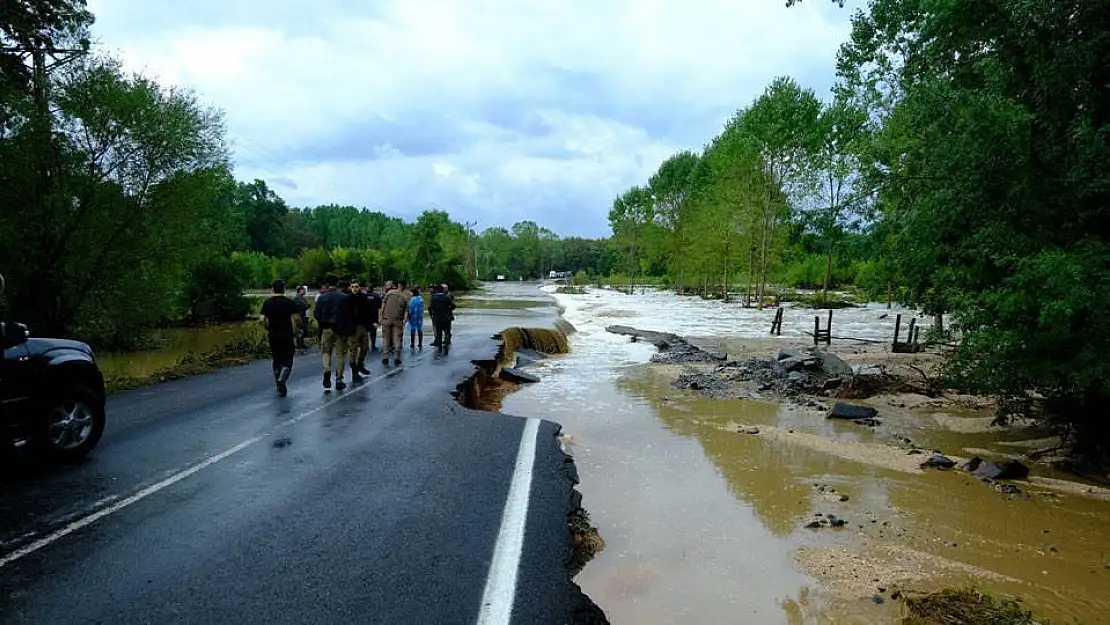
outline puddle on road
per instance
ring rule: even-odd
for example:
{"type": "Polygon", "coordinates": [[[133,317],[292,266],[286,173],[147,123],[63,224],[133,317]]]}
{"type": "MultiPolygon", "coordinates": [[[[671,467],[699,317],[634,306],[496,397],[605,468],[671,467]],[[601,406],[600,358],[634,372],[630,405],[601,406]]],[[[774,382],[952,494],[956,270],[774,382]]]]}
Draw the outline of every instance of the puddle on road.
{"type": "Polygon", "coordinates": [[[962,473],[919,469],[890,443],[905,435],[924,448],[939,448],[953,455],[1022,453],[1014,443],[1035,434],[983,431],[988,411],[924,405],[899,411],[883,409],[884,423],[877,431],[825,418],[822,411],[790,409],[772,403],[713,400],[671,388],[668,368],[645,364],[654,348],[603,332],[615,320],[597,302],[586,300],[573,312],[572,354],[543,361],[529,369],[543,380],[504,398],[504,412],[548,418],[561,423],[583,480],[579,489],[607,545],[575,580],[615,623],[736,622],[783,623],[896,623],[901,602],[888,600],[893,583],[924,591],[973,582],[993,593],[1019,597],[1028,608],[1053,622],[1101,623],[1110,612],[1110,542],[1105,538],[1110,502],[1042,487],[1036,478],[1062,476],[1035,465],[1033,483],[1017,482],[1023,494],[1009,497],[962,473]],[[833,514],[849,522],[842,529],[805,529],[816,513],[833,514]],[[761,427],[757,436],[736,432],[736,423],[761,427]],[[876,449],[890,457],[886,465],[867,453],[876,449]],[[887,590],[883,605],[871,602],[880,587],[887,590]],[[849,449],[838,447],[838,440],[856,445],[849,449]]]}

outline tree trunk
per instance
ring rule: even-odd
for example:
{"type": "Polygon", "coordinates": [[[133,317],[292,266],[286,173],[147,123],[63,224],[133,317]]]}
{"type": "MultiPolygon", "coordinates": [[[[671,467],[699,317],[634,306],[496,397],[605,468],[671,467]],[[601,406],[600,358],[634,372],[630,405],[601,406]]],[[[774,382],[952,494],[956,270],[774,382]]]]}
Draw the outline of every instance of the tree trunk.
{"type": "Polygon", "coordinates": [[[824,293],[823,297],[825,302],[828,303],[828,294],[831,276],[831,269],[833,257],[833,252],[832,247],[830,244],[827,254],[826,272],[825,272],[823,289],[824,293]]]}
{"type": "Polygon", "coordinates": [[[887,297],[887,308],[888,310],[892,308],[892,285],[888,280],[887,297]]]}
{"type": "Polygon", "coordinates": [[[764,299],[766,283],[768,250],[769,240],[767,221],[765,220],[763,224],[763,232],[761,236],[760,280],[758,295],[757,309],[762,310],[764,306],[764,299]]]}
{"type": "Polygon", "coordinates": [[[729,280],[729,272],[728,255],[726,254],[724,259],[723,268],[723,276],[722,301],[727,303],[729,300],[728,290],[729,280]]]}

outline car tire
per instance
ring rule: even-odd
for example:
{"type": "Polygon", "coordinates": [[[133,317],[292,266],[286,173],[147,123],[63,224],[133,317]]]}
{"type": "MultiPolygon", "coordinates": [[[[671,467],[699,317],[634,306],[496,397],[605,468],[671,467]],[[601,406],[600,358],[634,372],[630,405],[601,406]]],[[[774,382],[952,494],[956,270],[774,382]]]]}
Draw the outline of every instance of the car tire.
{"type": "Polygon", "coordinates": [[[43,417],[34,442],[37,449],[50,460],[66,463],[75,462],[85,458],[97,445],[104,431],[106,419],[103,401],[98,395],[83,388],[75,388],[59,394],[45,405],[43,417]]]}

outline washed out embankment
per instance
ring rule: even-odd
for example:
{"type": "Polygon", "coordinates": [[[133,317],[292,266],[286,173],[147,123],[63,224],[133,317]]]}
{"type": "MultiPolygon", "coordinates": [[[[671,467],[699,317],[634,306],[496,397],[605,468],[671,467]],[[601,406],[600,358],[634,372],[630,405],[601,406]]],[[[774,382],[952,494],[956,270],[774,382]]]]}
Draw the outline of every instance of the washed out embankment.
{"type": "MultiPolygon", "coordinates": [[[[529,366],[552,355],[569,353],[568,334],[575,332],[574,327],[563,319],[557,319],[554,328],[528,328],[516,326],[504,329],[493,337],[501,343],[491,359],[474,361],[475,372],[458,384],[454,394],[459,403],[466,408],[486,412],[500,412],[502,399],[521,385],[540,382],[540,378],[524,370],[529,366]]],[[[598,530],[590,521],[588,513],[582,505],[582,495],[577,489],[579,478],[574,459],[562,445],[562,450],[567,481],[567,510],[565,519],[569,537],[564,565],[571,590],[570,623],[577,625],[600,625],[609,623],[604,611],[590,599],[573,580],[593,557],[604,548],[604,542],[598,530]]]]}

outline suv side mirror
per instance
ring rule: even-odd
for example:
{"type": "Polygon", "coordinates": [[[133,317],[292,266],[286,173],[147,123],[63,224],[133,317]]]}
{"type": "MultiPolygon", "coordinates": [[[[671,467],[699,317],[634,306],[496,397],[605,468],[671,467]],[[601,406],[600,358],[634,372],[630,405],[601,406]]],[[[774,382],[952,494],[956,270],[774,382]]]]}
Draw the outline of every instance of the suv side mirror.
{"type": "Polygon", "coordinates": [[[29,334],[27,326],[21,323],[6,323],[0,322],[0,343],[2,343],[2,348],[5,349],[21,345],[27,342],[29,334]]]}

